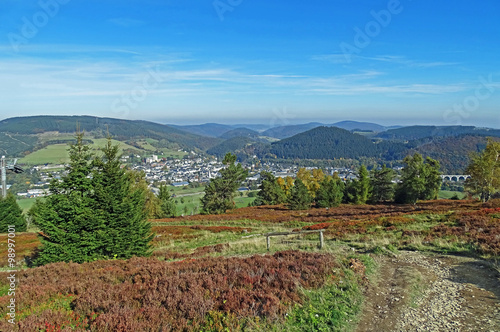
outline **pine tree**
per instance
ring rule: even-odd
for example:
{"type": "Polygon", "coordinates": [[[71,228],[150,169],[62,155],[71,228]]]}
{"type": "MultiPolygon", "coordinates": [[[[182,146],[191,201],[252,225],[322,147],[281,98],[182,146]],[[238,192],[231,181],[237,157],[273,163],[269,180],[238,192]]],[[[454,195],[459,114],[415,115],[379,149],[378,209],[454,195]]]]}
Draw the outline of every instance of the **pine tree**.
{"type": "Polygon", "coordinates": [[[316,206],[322,208],[331,207],[335,207],[339,205],[342,201],[344,194],[344,185],[338,176],[334,177],[325,177],[321,183],[315,198],[316,206]]]}
{"type": "Polygon", "coordinates": [[[202,208],[202,212],[206,214],[218,214],[225,213],[227,210],[235,208],[234,195],[241,183],[246,177],[248,173],[239,163],[236,166],[236,156],[229,153],[224,158],[223,163],[226,167],[220,170],[221,177],[216,178],[211,180],[205,189],[205,195],[201,198],[202,208]]]}
{"type": "Polygon", "coordinates": [[[285,199],[285,194],[283,190],[279,184],[276,179],[270,172],[262,171],[261,176],[262,181],[259,187],[260,191],[258,192],[258,196],[257,201],[258,199],[261,205],[274,205],[284,203],[285,199]]]}
{"type": "Polygon", "coordinates": [[[159,192],[158,197],[160,201],[160,215],[157,216],[160,218],[164,218],[175,217],[176,215],[176,205],[169,191],[167,186],[162,184],[159,188],[159,192]]]}
{"type": "Polygon", "coordinates": [[[25,232],[27,227],[26,219],[22,213],[21,209],[17,203],[15,196],[9,192],[5,198],[0,197],[0,233],[7,233],[9,226],[14,226],[16,232],[25,232]]]}
{"type": "Polygon", "coordinates": [[[372,189],[372,193],[370,201],[375,203],[391,201],[393,200],[395,187],[393,181],[395,177],[395,173],[393,169],[387,168],[385,164],[381,169],[373,169],[370,175],[370,180],[372,189]]]}
{"type": "Polygon", "coordinates": [[[313,199],[308,190],[301,180],[297,178],[294,183],[294,185],[291,189],[290,196],[288,199],[288,205],[290,209],[295,210],[301,210],[310,209],[313,199]]]}

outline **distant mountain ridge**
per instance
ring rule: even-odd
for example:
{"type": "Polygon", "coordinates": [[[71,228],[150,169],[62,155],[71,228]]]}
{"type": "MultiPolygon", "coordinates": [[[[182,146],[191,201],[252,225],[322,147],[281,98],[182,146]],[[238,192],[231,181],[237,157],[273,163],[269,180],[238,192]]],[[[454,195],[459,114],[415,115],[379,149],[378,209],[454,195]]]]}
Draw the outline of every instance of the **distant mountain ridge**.
{"type": "Polygon", "coordinates": [[[443,137],[465,135],[475,135],[499,137],[500,135],[500,129],[482,128],[471,126],[409,126],[395,129],[390,129],[384,132],[379,133],[377,137],[385,139],[411,140],[420,139],[428,137],[443,137]]]}
{"type": "MultiPolygon", "coordinates": [[[[93,139],[106,137],[108,133],[114,138],[138,149],[144,153],[151,153],[157,149],[165,149],[169,151],[181,149],[207,153],[221,157],[228,152],[236,153],[240,160],[256,157],[264,158],[295,159],[350,159],[365,160],[370,157],[372,162],[399,161],[408,154],[417,152],[439,160],[445,172],[459,172],[464,170],[469,160],[469,152],[476,152],[485,147],[486,137],[500,137],[500,129],[481,128],[470,126],[414,126],[395,128],[377,132],[385,127],[370,122],[343,121],[327,126],[317,122],[271,128],[264,131],[254,130],[243,125],[236,127],[213,123],[194,126],[174,126],[139,120],[127,120],[89,116],[34,116],[10,118],[0,121],[0,152],[11,157],[21,157],[48,145],[67,143],[69,135],[57,135],[51,136],[51,132],[74,134],[78,126],[93,139]],[[206,135],[201,135],[186,131],[187,128],[206,135]]],[[[262,125],[249,125],[254,128],[262,128],[262,125]]]]}

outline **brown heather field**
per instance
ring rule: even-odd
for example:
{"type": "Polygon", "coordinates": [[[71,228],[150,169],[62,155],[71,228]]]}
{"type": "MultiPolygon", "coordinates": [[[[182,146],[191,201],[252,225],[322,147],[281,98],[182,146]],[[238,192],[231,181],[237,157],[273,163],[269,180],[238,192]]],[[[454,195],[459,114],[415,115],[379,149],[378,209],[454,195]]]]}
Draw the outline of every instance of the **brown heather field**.
{"type": "MultiPolygon", "coordinates": [[[[236,331],[241,330],[258,331],[272,329],[280,331],[328,328],[336,329],[346,325],[349,320],[355,320],[360,311],[361,291],[367,282],[365,270],[372,270],[370,256],[404,249],[474,256],[496,261],[500,253],[500,200],[483,204],[472,201],[439,200],[420,202],[415,205],[343,205],[337,208],[291,211],[282,206],[271,206],[242,208],[223,215],[198,215],[152,221],[156,236],[153,242],[155,249],[152,257],[91,262],[84,264],[58,263],[36,268],[24,268],[17,272],[18,284],[16,291],[17,312],[15,328],[6,321],[8,297],[7,272],[0,272],[0,331],[236,331]],[[266,249],[264,233],[278,231],[298,231],[303,230],[325,229],[325,249],[317,249],[317,234],[298,235],[293,238],[273,238],[270,253],[266,249]]],[[[16,236],[18,259],[31,254],[39,244],[35,233],[21,233],[16,236]]],[[[6,267],[6,236],[0,235],[0,264],[6,267]]]]}

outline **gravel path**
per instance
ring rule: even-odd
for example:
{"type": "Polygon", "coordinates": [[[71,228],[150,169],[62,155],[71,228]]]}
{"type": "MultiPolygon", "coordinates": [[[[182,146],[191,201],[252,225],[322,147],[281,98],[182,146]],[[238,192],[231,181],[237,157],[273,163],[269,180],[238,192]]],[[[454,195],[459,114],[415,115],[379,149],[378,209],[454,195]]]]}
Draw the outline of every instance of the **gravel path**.
{"type": "Polygon", "coordinates": [[[472,258],[440,255],[436,256],[429,256],[416,252],[400,252],[396,257],[380,257],[380,275],[378,281],[367,290],[367,298],[363,316],[357,329],[358,332],[367,331],[492,331],[496,332],[500,331],[500,276],[498,272],[489,267],[486,262],[472,258]]]}

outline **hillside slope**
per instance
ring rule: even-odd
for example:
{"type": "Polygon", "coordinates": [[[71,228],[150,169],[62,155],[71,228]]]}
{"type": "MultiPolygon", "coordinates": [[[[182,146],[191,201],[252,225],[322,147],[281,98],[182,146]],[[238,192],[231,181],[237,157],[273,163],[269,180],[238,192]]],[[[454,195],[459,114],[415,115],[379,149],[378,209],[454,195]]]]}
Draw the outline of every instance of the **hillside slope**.
{"type": "MultiPolygon", "coordinates": [[[[219,143],[220,139],[192,134],[176,128],[169,126],[146,121],[134,120],[127,120],[108,118],[101,118],[90,116],[34,116],[30,117],[23,117],[11,118],[0,121],[0,133],[14,137],[23,137],[43,134],[49,132],[55,132],[73,134],[78,128],[82,131],[89,133],[96,137],[105,137],[109,134],[115,139],[122,141],[144,138],[154,139],[167,146],[196,150],[196,149],[205,150],[219,143]]],[[[33,140],[30,140],[31,145],[26,147],[26,152],[36,148],[36,144],[33,145],[33,140]]],[[[21,149],[14,150],[19,153],[21,149]]]]}
{"type": "Polygon", "coordinates": [[[393,159],[399,157],[406,151],[406,147],[401,143],[382,142],[376,143],[365,137],[336,127],[319,127],[280,141],[271,144],[271,153],[276,155],[278,158],[325,159],[343,158],[354,159],[361,157],[377,157],[393,159]]]}

